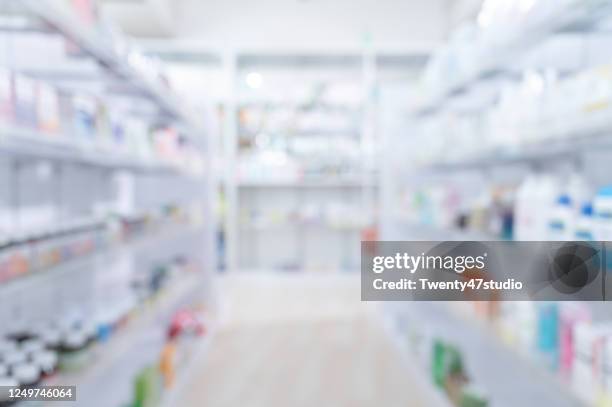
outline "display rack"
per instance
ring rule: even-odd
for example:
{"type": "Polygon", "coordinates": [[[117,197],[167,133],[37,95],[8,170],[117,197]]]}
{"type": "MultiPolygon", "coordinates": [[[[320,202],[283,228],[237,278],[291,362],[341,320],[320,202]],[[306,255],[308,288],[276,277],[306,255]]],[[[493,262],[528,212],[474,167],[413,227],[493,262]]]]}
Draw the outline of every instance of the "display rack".
{"type": "Polygon", "coordinates": [[[155,78],[147,78],[145,72],[138,68],[138,64],[143,64],[141,55],[125,46],[115,46],[111,38],[105,37],[95,29],[85,26],[61,0],[26,0],[18,2],[7,0],[26,8],[28,12],[44,21],[54,29],[72,40],[88,53],[104,67],[125,81],[138,92],[152,98],[155,102],[165,113],[182,122],[189,130],[189,134],[197,141],[204,142],[204,126],[194,115],[188,107],[173,93],[169,87],[162,84],[155,78]]]}
{"type": "Polygon", "coordinates": [[[395,327],[397,335],[401,335],[407,341],[408,330],[426,330],[425,336],[431,338],[439,337],[459,347],[467,364],[467,372],[478,386],[482,388],[492,405],[532,405],[581,406],[582,402],[555,376],[541,367],[534,368],[534,364],[503,344],[486,328],[464,318],[457,316],[450,310],[452,303],[434,302],[417,302],[410,302],[409,307],[400,303],[389,305],[390,313],[395,317],[392,323],[395,327]]]}
{"type": "Polygon", "coordinates": [[[182,169],[175,165],[163,163],[153,159],[147,160],[141,158],[115,152],[111,152],[84,147],[73,142],[56,139],[46,134],[35,131],[15,128],[0,129],[0,153],[8,157],[12,156],[30,159],[39,159],[94,167],[111,170],[124,170],[143,173],[159,173],[176,174],[188,176],[182,169]]]}
{"type": "Polygon", "coordinates": [[[412,115],[418,117],[433,114],[442,109],[447,101],[456,96],[462,94],[482,81],[506,74],[512,70],[512,65],[517,57],[524,54],[542,44],[544,40],[558,34],[567,33],[584,32],[595,29],[598,23],[612,14],[612,6],[602,1],[600,5],[594,2],[594,6],[590,8],[565,9],[561,8],[555,9],[555,13],[544,21],[529,27],[517,26],[507,41],[484,48],[479,56],[479,64],[474,71],[449,85],[437,95],[426,95],[423,101],[412,110],[412,115]]]}
{"type": "MultiPolygon", "coordinates": [[[[295,85],[295,89],[310,89],[304,94],[297,95],[285,90],[275,93],[271,84],[266,84],[260,92],[244,87],[242,75],[259,70],[258,66],[238,65],[242,55],[234,55],[227,67],[234,88],[228,115],[228,161],[235,163],[236,168],[228,167],[227,188],[228,227],[227,232],[228,268],[256,269],[356,270],[358,253],[351,248],[357,248],[361,233],[375,223],[377,178],[367,169],[358,167],[366,161],[364,143],[370,133],[373,109],[369,99],[374,93],[365,67],[371,62],[370,55],[365,53],[356,55],[350,66],[341,65],[342,72],[349,72],[340,78],[337,74],[338,66],[329,63],[327,58],[309,54],[301,58],[316,61],[307,67],[323,74],[295,85]],[[260,133],[285,142],[289,168],[268,167],[264,157],[261,166],[257,167],[259,149],[255,141],[260,133]],[[341,205],[349,208],[351,213],[361,212],[368,215],[355,220],[349,225],[330,222],[326,215],[330,208],[341,205]],[[327,98],[324,90],[343,85],[357,87],[359,96],[338,100],[333,97],[327,98]],[[292,147],[291,143],[296,139],[310,143],[311,150],[292,147]],[[291,120],[275,119],[289,115],[291,120]],[[319,150],[313,147],[316,140],[319,144],[319,150]]],[[[294,55],[288,55],[273,62],[274,71],[286,69],[283,61],[297,59],[294,55]]]]}
{"type": "Polygon", "coordinates": [[[564,160],[579,165],[581,156],[586,153],[597,151],[604,151],[612,149],[612,139],[610,135],[611,126],[599,130],[569,135],[562,139],[555,139],[545,140],[521,146],[516,146],[505,148],[498,148],[486,151],[473,156],[469,156],[462,159],[444,161],[423,166],[421,170],[426,172],[447,173],[466,170],[482,170],[513,165],[525,165],[539,167],[554,160],[558,162],[564,160]]]}
{"type": "MultiPolygon", "coordinates": [[[[42,269],[36,269],[0,284],[0,295],[9,305],[3,315],[17,318],[60,318],[62,313],[80,306],[83,313],[93,311],[90,299],[101,291],[127,288],[136,291],[131,285],[157,268],[179,258],[193,261],[194,270],[176,275],[151,297],[137,299],[130,309],[127,326],[114,327],[110,338],[100,339],[87,351],[95,356],[93,361],[77,373],[60,372],[43,383],[51,385],[77,385],[77,406],[120,406],[132,398],[135,375],[146,365],[156,364],[166,339],[168,326],[175,311],[201,303],[209,310],[214,310],[215,224],[212,206],[215,199],[208,146],[212,125],[202,120],[174,93],[143,56],[123,43],[119,37],[102,31],[98,26],[84,24],[70,7],[69,2],[58,0],[1,0],[0,13],[7,11],[43,22],[32,27],[38,36],[62,37],[90,57],[101,70],[94,72],[103,83],[111,77],[122,85],[109,91],[133,99],[135,105],[145,101],[154,105],[158,113],[145,119],[155,124],[173,125],[193,145],[203,167],[193,171],[177,161],[132,154],[98,143],[80,140],[70,130],[70,126],[62,126],[55,134],[10,124],[0,128],[0,182],[3,192],[0,196],[0,208],[25,218],[29,216],[28,208],[43,204],[54,207],[53,220],[47,224],[29,227],[1,238],[3,244],[34,234],[46,235],[78,218],[100,218],[102,223],[130,213],[163,213],[180,210],[190,214],[190,219],[150,230],[133,238],[121,239],[91,252],[42,269]],[[109,280],[120,262],[128,264],[118,282],[109,280]]],[[[18,30],[2,26],[0,34],[9,36],[28,35],[29,27],[18,30]]],[[[9,52],[0,67],[9,71],[14,69],[9,52]]],[[[77,82],[82,79],[69,70],[61,78],[77,82]]],[[[1,335],[9,333],[10,323],[0,328],[1,335]]],[[[55,70],[54,66],[39,66],[36,71],[55,70]]],[[[42,83],[48,81],[44,74],[35,78],[42,83]]],[[[27,69],[18,73],[27,76],[27,69]]]]}
{"type": "MultiPolygon", "coordinates": [[[[608,118],[609,98],[602,99],[599,105],[569,111],[567,121],[562,108],[542,104],[543,110],[530,111],[529,121],[519,114],[504,118],[521,131],[509,132],[506,138],[496,138],[478,126],[475,138],[467,140],[452,137],[460,131],[449,124],[443,130],[450,136],[442,143],[433,147],[431,157],[426,146],[420,146],[419,124],[438,119],[445,115],[472,116],[484,123],[498,96],[468,113],[455,108],[450,104],[479,90],[484,81],[493,88],[496,95],[501,95],[510,82],[531,68],[523,57],[536,53],[559,35],[587,40],[590,34],[607,36],[607,32],[599,32],[599,23],[611,17],[612,3],[603,1],[571,3],[578,6],[593,5],[576,11],[559,8],[548,18],[530,26],[516,25],[511,32],[505,32],[505,40],[488,46],[471,55],[478,63],[473,71],[435,92],[426,93],[421,101],[402,117],[404,127],[387,138],[387,152],[390,158],[382,167],[381,199],[382,215],[381,240],[398,241],[420,240],[443,241],[486,241],[499,240],[500,236],[471,229],[459,218],[433,220],[431,214],[417,213],[415,200],[422,199],[421,206],[431,208],[434,204],[422,196],[420,186],[431,187],[429,198],[437,192],[434,187],[448,188],[449,196],[457,190],[463,199],[457,213],[465,214],[464,203],[483,205],[477,191],[490,191],[491,184],[517,186],[527,173],[564,175],[578,172],[590,181],[595,189],[610,183],[608,162],[612,153],[611,124],[608,118]],[[444,225],[460,223],[466,228],[444,225]],[[393,157],[398,151],[406,153],[398,158],[393,157]]],[[[474,311],[466,316],[457,311],[463,303],[427,303],[415,301],[408,304],[390,304],[385,307],[400,342],[408,342],[410,332],[417,331],[457,345],[463,355],[468,372],[488,396],[491,405],[556,405],[573,406],[589,404],[572,387],[572,383],[544,363],[537,349],[510,347],[483,315],[479,319],[474,311]]],[[[609,321],[609,307],[605,304],[588,303],[594,322],[609,321]]],[[[534,70],[542,71],[560,61],[539,61],[534,70]]],[[[589,61],[584,55],[575,57],[585,63],[601,64],[603,60],[589,61]]],[[[582,42],[571,52],[586,52],[582,42]]],[[[542,51],[538,57],[545,60],[548,54],[542,51]]],[[[573,77],[565,71],[560,77],[573,77]]],[[[569,52],[564,58],[574,58],[569,52]]],[[[469,58],[462,54],[455,58],[469,58]]],[[[442,197],[436,203],[445,202],[442,197]]]]}

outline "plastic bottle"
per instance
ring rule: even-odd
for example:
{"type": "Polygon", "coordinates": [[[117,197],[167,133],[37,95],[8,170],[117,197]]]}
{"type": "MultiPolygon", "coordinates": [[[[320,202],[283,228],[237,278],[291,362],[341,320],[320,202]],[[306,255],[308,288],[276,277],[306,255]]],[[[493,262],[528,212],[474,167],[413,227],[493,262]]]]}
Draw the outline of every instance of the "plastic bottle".
{"type": "Polygon", "coordinates": [[[556,369],[559,358],[559,335],[559,309],[557,303],[550,302],[546,303],[538,304],[537,340],[537,349],[545,355],[546,364],[551,368],[556,369]]]}
{"type": "Polygon", "coordinates": [[[529,204],[530,201],[533,197],[536,180],[534,175],[531,174],[526,177],[517,190],[514,209],[515,217],[514,234],[516,240],[521,241],[530,240],[530,232],[533,228],[534,220],[533,206],[529,204]]]}
{"type": "Polygon", "coordinates": [[[549,223],[549,240],[562,241],[571,240],[574,235],[574,217],[573,204],[570,196],[566,194],[562,194],[558,198],[551,215],[549,223]]]}
{"type": "Polygon", "coordinates": [[[568,178],[568,182],[566,192],[570,198],[575,211],[575,215],[577,216],[584,204],[589,203],[593,195],[593,191],[591,186],[584,176],[578,173],[572,173],[568,178]]]}
{"type": "Polygon", "coordinates": [[[591,203],[585,203],[580,210],[580,212],[575,224],[574,239],[580,241],[591,241],[595,240],[593,226],[594,228],[593,212],[593,208],[591,203]]]}
{"type": "Polygon", "coordinates": [[[549,239],[550,214],[558,197],[560,188],[557,179],[550,175],[544,174],[530,174],[517,190],[517,197],[515,203],[515,239],[519,241],[541,241],[549,239]]]}
{"type": "Polygon", "coordinates": [[[549,230],[550,214],[555,205],[556,200],[559,195],[559,184],[556,178],[547,174],[543,174],[538,176],[538,181],[536,187],[534,203],[535,215],[535,223],[532,238],[528,240],[547,240],[549,236],[549,230]]]}

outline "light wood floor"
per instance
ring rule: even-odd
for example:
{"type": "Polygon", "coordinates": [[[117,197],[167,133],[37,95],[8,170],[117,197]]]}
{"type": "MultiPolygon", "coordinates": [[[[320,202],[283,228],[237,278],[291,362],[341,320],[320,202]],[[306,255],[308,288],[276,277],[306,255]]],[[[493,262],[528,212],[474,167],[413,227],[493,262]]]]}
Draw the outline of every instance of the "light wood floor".
{"type": "Polygon", "coordinates": [[[221,325],[210,347],[196,363],[187,383],[183,387],[177,406],[233,407],[240,406],[256,407],[367,406],[422,406],[425,399],[420,389],[412,383],[404,361],[397,355],[382,329],[371,304],[359,302],[359,281],[357,275],[305,274],[248,274],[236,273],[222,279],[220,283],[221,295],[225,302],[221,325]]]}

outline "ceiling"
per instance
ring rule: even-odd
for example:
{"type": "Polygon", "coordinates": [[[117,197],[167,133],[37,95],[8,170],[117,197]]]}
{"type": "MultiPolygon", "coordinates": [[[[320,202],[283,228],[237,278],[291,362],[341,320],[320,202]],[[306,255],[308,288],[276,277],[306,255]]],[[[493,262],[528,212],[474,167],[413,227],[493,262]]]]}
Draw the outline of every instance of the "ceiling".
{"type": "Polygon", "coordinates": [[[449,24],[456,24],[470,14],[473,4],[480,0],[235,0],[102,0],[102,10],[105,16],[114,21],[129,35],[140,38],[171,40],[176,43],[191,44],[200,49],[231,49],[256,52],[265,51],[348,51],[369,47],[381,50],[415,50],[419,52],[437,46],[448,36],[449,24]]]}

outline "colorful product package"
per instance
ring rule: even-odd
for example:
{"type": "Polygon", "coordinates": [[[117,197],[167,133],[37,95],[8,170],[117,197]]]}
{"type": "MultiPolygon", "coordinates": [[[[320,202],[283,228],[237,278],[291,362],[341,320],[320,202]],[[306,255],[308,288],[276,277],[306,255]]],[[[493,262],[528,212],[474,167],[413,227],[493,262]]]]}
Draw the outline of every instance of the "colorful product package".
{"type": "Polygon", "coordinates": [[[52,87],[46,84],[39,83],[37,87],[37,95],[36,99],[37,107],[36,109],[38,126],[40,130],[46,133],[57,133],[60,128],[60,109],[58,92],[52,87]]]}
{"type": "Polygon", "coordinates": [[[574,358],[574,340],[573,333],[575,325],[581,322],[588,322],[590,319],[590,313],[588,308],[582,303],[563,303],[560,309],[559,344],[559,369],[562,375],[566,376],[570,374],[572,370],[572,365],[574,358]]]}
{"type": "Polygon", "coordinates": [[[538,305],[538,317],[537,344],[538,350],[544,354],[547,365],[553,369],[557,368],[559,345],[559,308],[557,303],[551,303],[543,303],[538,305]]]}

